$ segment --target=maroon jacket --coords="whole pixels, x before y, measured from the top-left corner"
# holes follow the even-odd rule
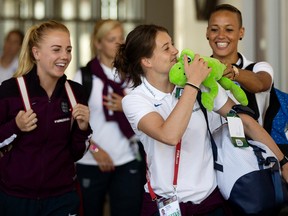
[[[75,120],[72,129],[70,128],[71,110],[68,97],[65,90],[64,84],[66,80],[65,75],[58,80],[56,87],[50,99],[40,84],[35,68],[24,77],[26,82],[28,93],[33,111],[37,114],[37,128],[30,132],[21,132],[18,128],[15,121],[15,117],[19,111],[24,109],[18,86],[15,78],[4,81],[0,87],[0,144],[4,142],[14,145],[12,150],[4,155],[0,160],[0,190],[3,192],[13,196],[39,199],[59,195],[74,190],[76,175],[74,162],[78,160],[83,156],[87,149],[87,141],[92,131],[90,127],[87,131],[81,131]],[[73,81],[69,81],[78,103],[87,105],[87,101],[83,101],[83,90],[81,85]]]

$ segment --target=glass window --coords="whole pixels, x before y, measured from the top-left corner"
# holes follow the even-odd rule
[[[79,5],[79,18],[85,20],[89,20],[91,17],[92,8],[91,1],[89,0],[80,0]]]
[[[11,0],[4,0],[3,3],[3,11],[2,9],[3,16],[11,17],[15,16],[19,15],[17,14],[19,6],[18,8],[17,4],[18,4],[17,2],[19,1]]]
[[[90,38],[95,22],[100,19],[117,19],[123,22],[126,33],[133,29],[138,24],[144,21],[144,8],[145,4],[144,0],[20,0],[0,0],[0,7],[2,10],[0,25],[1,30],[0,37],[1,40],[0,45],[2,45],[6,33],[13,28],[18,27],[24,31],[28,29],[30,26],[42,21],[43,20],[54,19],[63,22],[69,29],[71,34],[72,52],[72,60],[67,70],[67,74],[68,78],[73,78],[74,74],[80,67],[85,65],[91,59],[90,48]]]
[[[43,1],[44,0],[36,0],[35,3],[34,8],[34,12],[35,18],[41,20],[39,19],[44,19],[45,15],[45,5]]]
[[[72,19],[76,17],[76,1],[74,0],[62,0],[62,5],[60,6],[61,8],[61,17],[65,20],[67,20]],[[61,2],[60,0],[59,2]],[[80,3],[82,3],[81,1]]]

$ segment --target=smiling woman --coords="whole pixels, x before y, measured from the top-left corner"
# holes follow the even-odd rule
[[[71,60],[71,47],[69,30],[63,24],[53,21],[48,21],[32,27],[26,32],[19,58],[19,66],[14,78],[4,81],[0,86],[0,146],[5,144],[4,148],[11,147],[4,154],[0,161],[0,215],[6,216],[11,215],[29,215],[33,216],[42,215],[74,215],[78,214],[79,200],[75,187],[75,161],[79,160],[88,150],[90,135],[92,131],[89,124],[90,113],[84,95],[82,86],[66,78],[65,71]],[[24,80],[31,107],[24,111],[24,104],[16,80]],[[77,102],[72,108],[66,92],[65,85],[70,86]],[[9,196],[12,202],[6,202]]]

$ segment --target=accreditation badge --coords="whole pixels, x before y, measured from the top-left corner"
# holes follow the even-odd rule
[[[160,215],[161,216],[181,216],[181,213],[178,199],[176,194],[169,198],[162,198],[157,200],[157,204]]]
[[[234,113],[228,113],[227,116],[228,126],[230,135],[232,142],[235,147],[247,147],[249,146],[245,137],[244,129],[243,124],[239,116],[238,116]]]

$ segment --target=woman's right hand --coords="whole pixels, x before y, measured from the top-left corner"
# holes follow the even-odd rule
[[[227,65],[226,63],[226,68],[224,72],[223,71],[223,76],[226,77],[231,80],[234,80],[236,75],[234,69],[233,70],[233,65],[228,63]]]
[[[188,59],[186,55],[184,57],[184,64],[185,72],[187,79],[187,81],[192,83],[195,85],[200,86],[200,85],[205,79],[210,72],[211,70],[212,69],[208,67],[208,63],[204,61],[204,59],[199,57],[201,56],[199,54],[195,54],[194,59],[189,65],[188,63]]]
[[[16,124],[19,129],[24,132],[28,132],[34,130],[37,126],[37,124],[36,124],[38,120],[36,116],[36,112],[35,114],[31,108],[30,110],[26,111],[20,110],[15,118]]]

